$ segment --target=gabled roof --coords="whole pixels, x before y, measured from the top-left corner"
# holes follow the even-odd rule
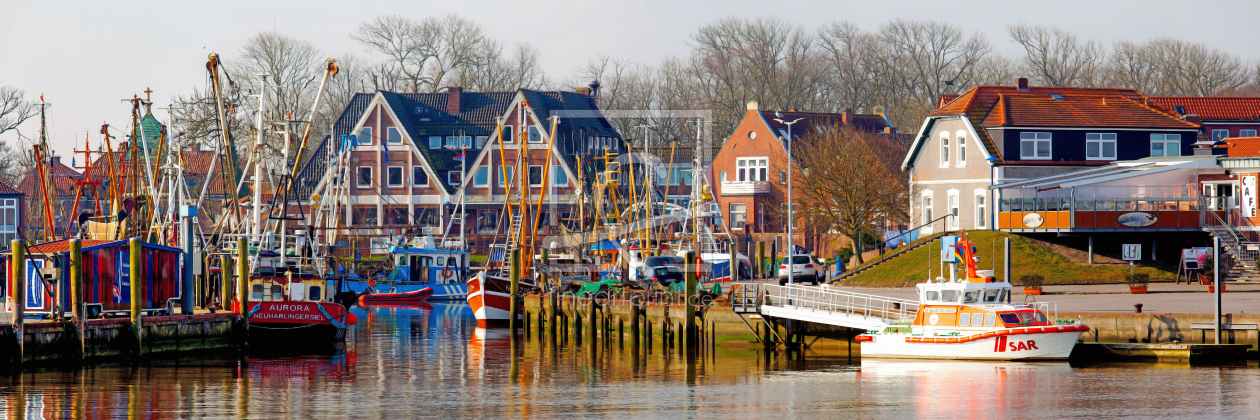
[[[54,160],[51,166],[52,183],[55,196],[74,195],[75,191],[75,187],[74,182],[82,178],[82,174],[64,164],[59,160]],[[42,196],[38,173],[33,168],[32,171],[24,176],[20,181],[17,189],[19,192],[31,197]]]
[[[1066,87],[1042,87],[1030,86],[1022,92],[1017,86],[977,86],[960,95],[929,114],[903,164],[903,169],[908,169],[921,147],[928,125],[937,119],[957,116],[966,118],[977,131],[977,135],[987,154],[1002,160],[1002,155],[985,128],[1008,126],[1054,127],[1074,128],[1081,127],[1117,128],[1197,129],[1199,125],[1185,121],[1153,104],[1144,96],[1133,89]],[[1108,105],[1102,105],[1104,97]],[[1063,98],[1060,102],[1055,96]]]
[[[1223,140],[1226,144],[1228,148],[1227,153],[1228,157],[1260,157],[1260,137],[1234,137],[1232,138],[1227,138]]]
[[[1194,114],[1204,121],[1260,121],[1260,97],[1152,97],[1151,101],[1168,111],[1180,114]],[[1177,110],[1180,105],[1181,111]]]

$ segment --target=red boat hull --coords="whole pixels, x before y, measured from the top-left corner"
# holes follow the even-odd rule
[[[402,293],[381,293],[365,295],[360,296],[359,302],[361,305],[376,304],[403,304],[424,302],[429,297],[434,294],[433,288],[425,288],[417,291]]]
[[[249,338],[251,345],[260,344],[302,343],[321,342],[335,342],[344,340],[346,327],[357,323],[357,317],[340,304],[325,302],[295,301],[251,302],[246,313],[249,323]]]
[[[494,290],[496,288],[502,289],[502,287],[486,287],[491,285],[482,284],[480,279],[474,275],[467,283],[468,295],[467,300],[480,326],[485,326],[489,324],[507,323],[510,319],[510,307],[511,299],[510,294]],[[487,282],[495,282],[493,278],[487,276]]]

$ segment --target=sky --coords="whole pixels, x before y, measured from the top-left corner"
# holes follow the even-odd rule
[[[361,24],[379,15],[402,15],[415,20],[454,13],[481,24],[488,34],[508,46],[521,41],[536,46],[542,55],[544,70],[553,81],[572,78],[579,67],[601,55],[648,64],[689,53],[688,38],[704,25],[723,18],[776,17],[811,30],[833,21],[849,20],[870,31],[892,19],[933,20],[947,22],[986,36],[996,52],[1013,57],[1023,52],[1005,33],[1006,26],[1017,23],[1057,26],[1106,43],[1124,39],[1139,41],[1166,36],[1203,43],[1241,55],[1245,60],[1260,60],[1260,49],[1253,44],[1260,38],[1260,1],[897,1],[893,0],[843,1],[708,1],[672,0],[599,1],[595,0],[534,1],[444,0],[410,1],[368,0],[340,1],[154,1],[0,1],[0,85],[23,88],[32,99],[45,94],[50,140],[54,149],[63,156],[82,146],[86,136],[94,149],[99,144],[101,123],[125,129],[129,123],[129,105],[123,101],[151,87],[155,114],[164,121],[171,97],[206,87],[206,56],[215,51],[227,58],[236,54],[249,36],[272,30],[310,42],[326,56],[356,55],[370,63],[384,60],[348,37]],[[12,132],[0,135],[0,140],[26,148],[32,143]],[[22,136],[36,138],[39,121],[30,121],[20,128]]]

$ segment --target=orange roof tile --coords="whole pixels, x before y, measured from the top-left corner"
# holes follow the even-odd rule
[[[1222,120],[1233,121],[1260,121],[1260,97],[1152,97],[1151,100],[1166,110],[1172,112],[1177,112],[1176,107],[1181,106],[1185,114],[1197,114],[1201,120],[1210,121]]]
[[[1060,95],[1063,99],[1059,100],[1045,95],[1023,94],[999,94],[999,100],[993,109],[980,125],[984,127],[1011,126],[1046,127],[1151,128],[1184,129],[1197,129],[1198,125],[1175,117],[1122,96],[1081,95],[1065,93]]]
[[[1233,138],[1228,138],[1224,140],[1228,148],[1227,157],[1255,157],[1260,156],[1260,137],[1235,137]]]

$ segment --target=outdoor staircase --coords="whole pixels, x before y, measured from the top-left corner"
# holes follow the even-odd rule
[[[944,235],[944,233],[937,233],[924,237],[908,245],[899,246],[895,251],[889,252],[878,259],[870,263],[848,271],[831,281],[833,282],[841,281],[855,276],[865,271],[887,262],[903,254],[923,246],[929,244],[937,238]]]
[[[1260,244],[1248,241],[1242,232],[1237,231],[1233,226],[1223,222],[1218,218],[1217,223],[1204,226],[1204,230],[1221,241],[1222,253],[1232,258],[1234,264],[1224,272],[1224,278],[1228,281],[1253,281],[1260,282],[1260,268],[1257,268],[1256,262],[1260,259]]]

